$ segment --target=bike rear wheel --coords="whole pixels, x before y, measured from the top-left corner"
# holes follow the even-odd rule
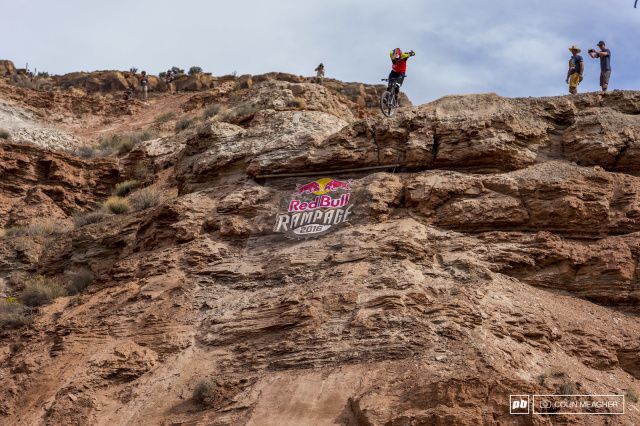
[[[384,91],[381,96],[380,103],[381,111],[385,116],[390,117],[396,112],[397,106],[395,100],[395,96],[390,91]]]

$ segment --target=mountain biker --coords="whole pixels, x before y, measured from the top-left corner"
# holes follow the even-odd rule
[[[392,63],[392,70],[389,75],[388,80],[389,80],[388,91],[390,91],[394,81],[400,86],[402,85],[406,74],[407,61],[410,57],[415,56],[415,52],[412,50],[404,54],[400,48],[396,48],[391,51],[390,55]],[[400,88],[397,88],[398,93]]]

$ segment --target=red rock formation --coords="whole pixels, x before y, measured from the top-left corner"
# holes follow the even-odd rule
[[[392,119],[358,117],[350,87],[326,88],[289,75],[266,75],[179,98],[160,98],[176,112],[195,115],[213,101],[225,108],[186,130],[137,144],[129,154],[87,161],[25,145],[0,144],[1,225],[19,224],[43,215],[69,221],[76,209],[87,210],[104,200],[118,181],[131,177],[138,163],[150,168],[144,184],[154,183],[168,194],[160,204],[43,237],[9,234],[0,238],[0,290],[7,296],[19,296],[26,276],[38,274],[65,280],[71,270],[90,269],[96,278],[85,290],[32,311],[32,324],[0,330],[0,424],[89,424],[94,423],[299,425],[308,424],[387,425],[424,424],[551,424],[549,417],[509,415],[509,395],[560,393],[568,389],[580,394],[630,394],[630,408],[638,378],[638,264],[640,257],[640,202],[636,158],[640,93],[631,92],[538,99],[506,99],[493,95],[448,97],[427,105],[404,108]],[[299,185],[327,176],[349,180],[355,205],[351,221],[317,239],[289,239],[273,232],[276,215]],[[554,421],[576,424],[612,424],[610,418],[557,416]],[[342,173],[338,169],[378,166],[397,163],[396,169]],[[640,423],[638,410],[628,409],[620,424]],[[309,174],[305,177],[259,178],[277,172]],[[154,122],[132,109],[131,123]],[[193,391],[206,379],[205,397],[193,399]]]

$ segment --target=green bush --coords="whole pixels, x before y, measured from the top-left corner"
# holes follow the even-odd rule
[[[66,287],[68,294],[74,295],[79,293],[89,286],[94,279],[94,276],[92,272],[88,270],[80,270],[72,273]]]
[[[103,209],[108,212],[115,214],[124,214],[128,213],[131,209],[130,203],[127,199],[117,196],[112,196],[107,199],[103,204]]]
[[[91,212],[83,213],[74,215],[73,219],[76,228],[79,228],[89,224],[97,223],[109,217],[110,215],[102,211],[93,211]]]
[[[200,74],[204,71],[203,70],[201,67],[197,66],[193,66],[189,69],[188,74],[191,75]]]
[[[193,117],[182,117],[176,122],[175,126],[175,130],[177,133],[182,131],[185,130],[190,127],[194,124],[195,120]]]
[[[66,295],[64,287],[58,283],[43,276],[36,276],[27,282],[20,296],[20,300],[27,306],[33,307],[47,304],[52,302],[55,298]]]
[[[144,210],[159,205],[162,201],[163,197],[163,193],[155,187],[151,186],[149,187],[143,188],[133,193],[129,197],[130,201],[135,210]]]
[[[0,328],[18,328],[31,323],[31,317],[28,313],[28,310],[14,298],[8,298],[0,301]]]
[[[134,188],[138,185],[138,181],[134,179],[130,179],[132,180],[127,180],[116,184],[113,194],[122,197],[129,195]]]
[[[175,118],[176,114],[173,112],[168,112],[162,114],[156,118],[155,123],[159,125],[163,124]]]
[[[10,140],[11,139],[11,135],[9,131],[3,128],[0,128],[0,139]]]

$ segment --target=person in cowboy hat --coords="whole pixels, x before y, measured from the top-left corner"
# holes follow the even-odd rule
[[[577,94],[577,88],[580,83],[583,79],[584,69],[584,62],[583,58],[579,54],[582,50],[573,44],[568,50],[573,54],[569,61],[569,69],[567,75],[566,81],[569,85],[569,93],[573,94]]]

